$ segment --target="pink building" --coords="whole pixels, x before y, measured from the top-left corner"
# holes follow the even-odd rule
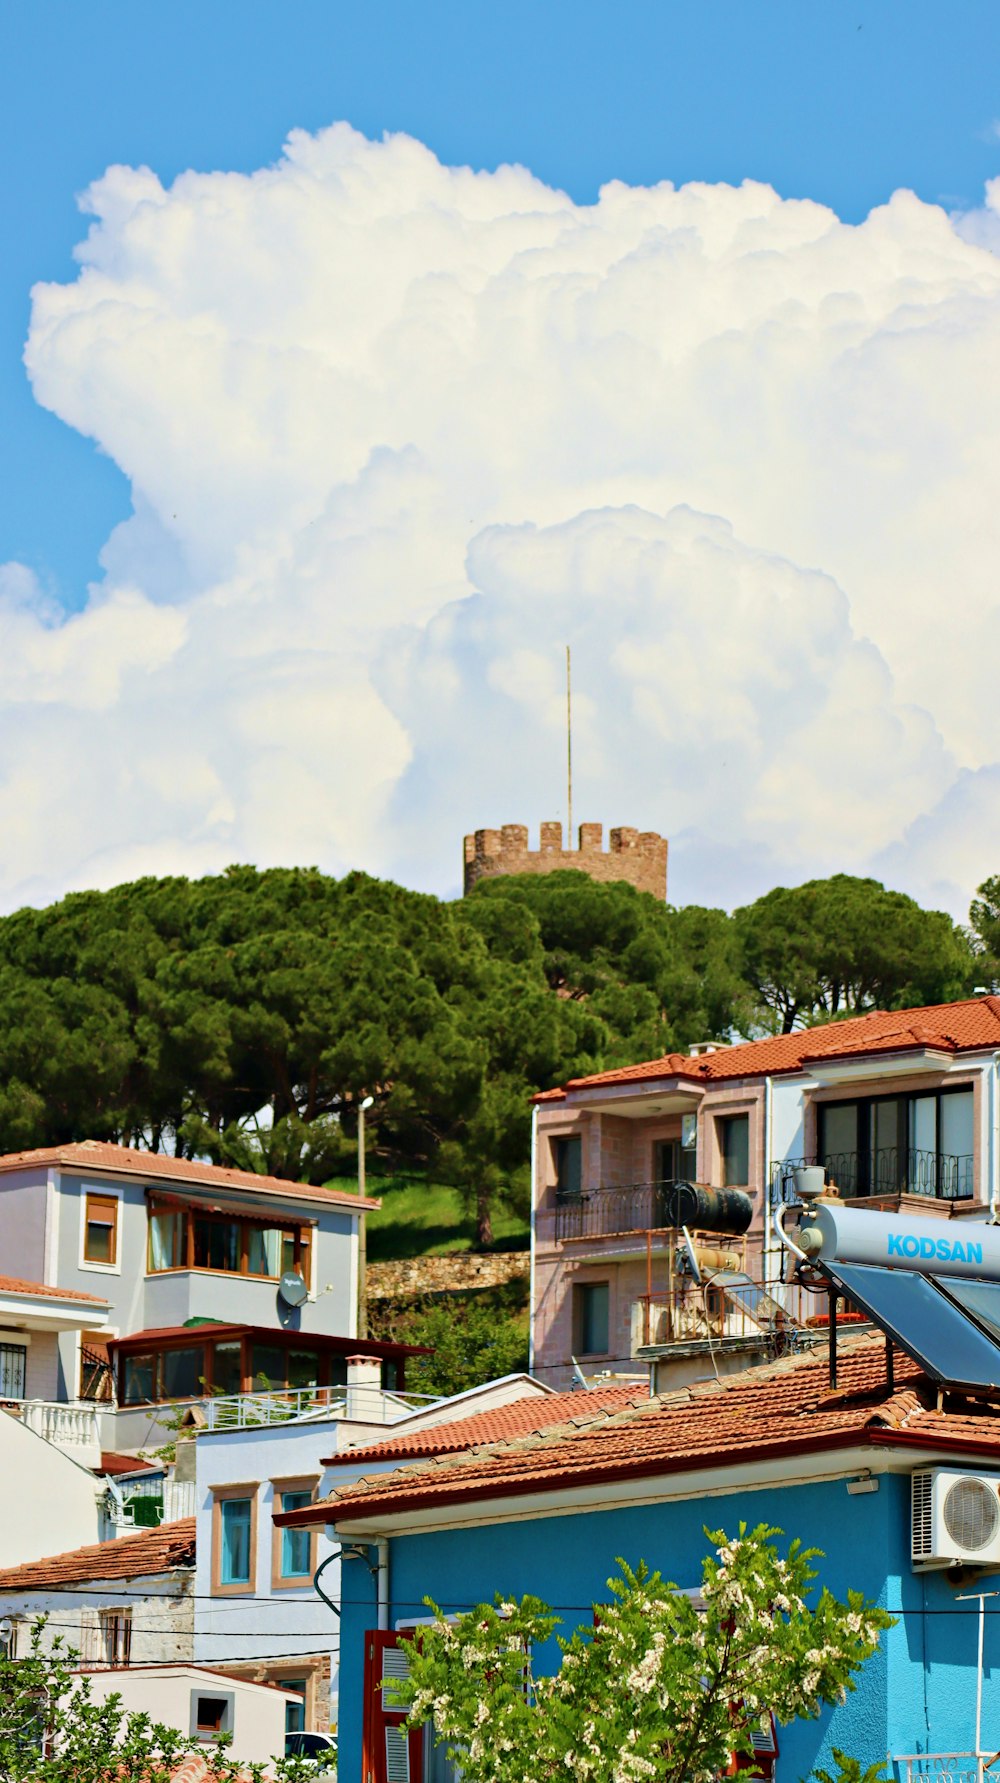
[[[991,995],[923,1009],[881,1012],[741,1045],[713,1044],[575,1081],[535,1098],[531,1369],[550,1385],[563,1386],[574,1377],[574,1359],[587,1374],[643,1368],[637,1353],[652,1343],[693,1341],[690,1373],[704,1372],[696,1320],[685,1330],[674,1305],[677,1231],[669,1225],[669,1185],[679,1180],[745,1190],[752,1199],[752,1220],[745,1238],[723,1240],[734,1261],[794,1317],[802,1311],[783,1282],[782,1255],[770,1238],[769,1206],[785,1196],[793,1165],[820,1163],[845,1200],[868,1206],[982,1220],[1000,1199],[1000,999]]]

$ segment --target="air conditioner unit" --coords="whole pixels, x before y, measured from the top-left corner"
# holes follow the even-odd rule
[[[1000,1566],[1000,1477],[934,1468],[913,1473],[911,1480],[911,1557],[915,1570],[963,1565]]]

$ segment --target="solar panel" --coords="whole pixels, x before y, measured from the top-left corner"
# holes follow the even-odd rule
[[[982,1391],[1000,1389],[1000,1341],[994,1341],[953,1296],[958,1278],[950,1278],[947,1293],[936,1279],[913,1271],[839,1262],[823,1264],[824,1272],[849,1300],[868,1313],[876,1324],[928,1374],[938,1382]]]
[[[942,1277],[937,1279],[940,1290],[954,1300],[982,1326],[993,1340],[1000,1343],[1000,1283],[960,1277]]]
[[[720,1273],[713,1278],[712,1286],[761,1327],[770,1328],[779,1316],[784,1317],[784,1309],[777,1300],[744,1273],[724,1274]]]

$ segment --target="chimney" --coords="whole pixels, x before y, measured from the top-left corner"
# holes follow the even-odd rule
[[[386,1422],[384,1397],[382,1390],[382,1366],[379,1358],[368,1355],[348,1356],[346,1364],[347,1377],[345,1414],[347,1419],[372,1423],[382,1423]]]

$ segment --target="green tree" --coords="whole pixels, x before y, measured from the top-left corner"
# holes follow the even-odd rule
[[[417,1296],[406,1302],[370,1301],[369,1320],[372,1337],[428,1347],[432,1354],[412,1358],[407,1367],[407,1382],[412,1391],[449,1397],[487,1381],[525,1370],[528,1365],[528,1334],[526,1310],[526,1283],[516,1282],[467,1295]]]
[[[782,1558],[772,1540],[781,1532],[761,1524],[749,1534],[743,1524],[736,1539],[707,1531],[716,1551],[703,1562],[702,1608],[642,1565],[633,1570],[620,1561],[621,1577],[609,1581],[613,1602],[596,1607],[595,1623],[558,1642],[562,1660],[552,1676],[534,1673],[533,1651],[548,1641],[559,1621],[540,1600],[530,1597],[478,1606],[452,1624],[431,1604],[436,1619],[411,1649],[409,1680],[392,1686],[413,1727],[430,1720],[469,1783],[544,1783],[571,1775],[588,1783],[621,1783],[655,1777],[659,1783],[715,1783],[735,1754],[740,1778],[752,1777],[752,1729],[771,1710],[781,1722],[814,1716],[854,1686],[854,1678],[893,1619],[854,1591],[841,1603],[826,1588],[807,1606],[816,1574],[810,1563],[817,1553],[794,1542]]]
[[[888,890],[875,880],[838,875],[792,888],[778,888],[734,913],[740,968],[756,1005],[750,1030],[786,1033],[819,1021],[842,1018],[876,1007],[893,1009],[951,1000],[968,994],[975,964],[966,934],[943,912],[925,911],[908,896]]]
[[[148,1714],[124,1711],[119,1694],[95,1701],[89,1676],[74,1670],[78,1656],[57,1636],[48,1652],[42,1649],[43,1618],[33,1624],[31,1650],[25,1658],[0,1660],[0,1776],[4,1783],[107,1783],[110,1777],[125,1783],[166,1783],[184,1759],[198,1754],[215,1783],[260,1783],[266,1766],[234,1761],[228,1751],[231,1736],[223,1735],[217,1744],[196,1743],[176,1729],[152,1721]],[[266,1769],[282,1783],[304,1783],[316,1773],[307,1763],[278,1755]]]

